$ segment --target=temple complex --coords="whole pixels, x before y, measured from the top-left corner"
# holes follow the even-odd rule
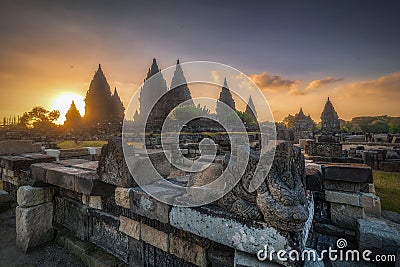
[[[315,129],[315,124],[310,115],[306,116],[303,111],[301,107],[300,110],[297,114],[294,115],[294,127],[296,131],[311,131]]]

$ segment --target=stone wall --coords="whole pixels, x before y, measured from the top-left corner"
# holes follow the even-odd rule
[[[305,154],[309,156],[316,156],[335,157],[341,157],[342,155],[342,145],[338,143],[324,143],[311,141],[307,141],[304,148],[305,150]]]

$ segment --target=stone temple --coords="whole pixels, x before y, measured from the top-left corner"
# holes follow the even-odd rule
[[[326,104],[321,115],[322,129],[321,128],[322,133],[327,134],[331,134],[338,133],[340,130],[340,124],[339,117],[333,105],[328,97]]]
[[[101,68],[100,63],[98,69],[96,72],[91,82],[88,90],[86,94],[85,103],[85,110],[84,123],[88,126],[93,126],[97,127],[103,125],[119,125],[122,123],[124,116],[124,107],[121,100],[119,96],[116,87],[113,94],[111,93],[110,86]]]
[[[159,129],[171,111],[180,104],[185,102],[185,105],[189,105],[195,107],[181,66],[179,60],[177,60],[176,68],[171,83],[170,88],[167,87],[166,82],[157,64],[156,59],[153,59],[153,62],[149,70],[143,86],[141,89],[139,101],[140,105],[139,111],[134,116],[134,121],[137,122],[142,123],[146,122],[146,128],[149,130],[159,130]]]
[[[224,80],[224,84],[220,93],[220,95],[217,103],[216,110],[217,116],[220,118],[222,118],[227,115],[223,107],[223,106],[227,105],[232,111],[236,111],[235,102],[233,98],[227,83],[226,78]]]

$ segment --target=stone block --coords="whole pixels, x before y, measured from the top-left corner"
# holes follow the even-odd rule
[[[93,196],[82,194],[82,202],[83,204],[88,206],[91,208],[102,210],[103,208],[101,196]]]
[[[380,218],[369,218],[367,219],[359,219],[357,222],[357,239],[360,250],[364,250],[368,249],[373,251],[374,253],[391,254],[396,255],[397,251],[400,247],[400,232],[399,225],[387,220]]]
[[[329,180],[335,180],[352,182],[359,183],[373,183],[372,170],[369,166],[361,164],[335,164],[332,163],[328,164],[322,164],[322,168],[324,177],[324,179]]]
[[[128,261],[128,236],[127,236],[119,231],[119,221],[118,217],[108,214],[98,210],[90,209],[89,211],[91,216],[92,222],[92,234],[89,239],[90,241],[121,260],[127,263]]]
[[[157,220],[164,223],[169,223],[169,214],[171,207],[164,203],[158,201],[146,193],[140,188],[131,188],[130,193],[130,210],[135,213],[148,218]]]
[[[355,230],[357,223],[357,219],[363,219],[365,216],[364,210],[362,207],[358,207],[345,204],[331,203],[331,220],[333,224],[339,227],[340,227],[351,230]]]
[[[55,211],[54,222],[64,227],[74,233],[78,237],[82,240],[88,240],[91,230],[91,222],[89,216],[89,208],[76,200],[66,197],[61,197],[56,195],[54,199],[55,205]]]
[[[305,169],[306,185],[306,189],[309,190],[316,191],[321,190],[322,184],[322,174],[319,169],[318,167],[314,166],[307,165]]]
[[[283,250],[288,251],[292,249],[303,249],[308,235],[309,227],[297,235],[298,240],[297,247],[283,234],[273,227],[270,227],[265,223],[253,221],[245,221],[233,214],[225,211],[214,206],[203,206],[205,207],[194,208],[172,207],[170,215],[170,224],[177,228],[194,234],[235,249],[255,255],[261,249],[266,245],[277,250]],[[310,210],[310,225],[312,220],[313,210]],[[285,264],[274,257],[274,261]]]
[[[374,194],[370,193],[361,193],[360,196],[360,205],[365,208],[364,209],[365,214],[380,217],[381,215],[381,205],[380,198]]]
[[[159,174],[164,177],[166,177],[170,174],[171,166],[163,151],[147,151],[150,161],[145,159],[139,152],[137,153],[133,151],[133,147],[126,145],[125,149],[130,149],[131,151],[125,159],[121,137],[114,137],[108,140],[108,144],[103,146],[99,161],[98,173],[102,181],[121,187],[132,187],[137,186],[135,179],[135,177],[148,177],[151,181],[151,178]],[[131,174],[128,168],[127,164],[129,164],[132,170],[135,170],[133,176]]]
[[[26,252],[28,248],[34,247],[45,243],[52,240],[54,236],[54,230],[52,225],[53,215],[53,203],[50,202],[43,204],[27,208],[19,207],[16,208],[16,241],[17,247],[21,249]]]
[[[40,187],[24,186],[20,186],[17,192],[17,202],[20,207],[29,207],[45,203],[46,202],[51,202],[53,199],[55,193],[55,189],[52,187]]]
[[[359,193],[355,193],[343,192],[337,191],[325,190],[325,200],[329,202],[336,203],[351,205],[356,206],[361,206],[360,201],[360,195]]]
[[[184,260],[195,264],[198,266],[206,267],[207,265],[207,256],[205,248],[178,237],[171,235],[170,236],[170,245],[169,250],[172,254],[177,256],[179,258],[184,259]]]
[[[3,140],[5,141],[0,141],[0,155],[11,154],[18,154],[36,152],[41,152],[42,150],[41,146],[38,144],[33,144],[33,141],[29,140]]]
[[[137,240],[140,240],[140,222],[128,218],[123,216],[120,216],[119,219],[120,220],[119,231]]]
[[[9,193],[4,190],[0,189],[0,203],[8,203],[13,201],[9,194]]]
[[[116,187],[115,190],[115,203],[119,206],[121,206],[127,209],[131,208],[130,207],[130,188]]]
[[[345,181],[325,180],[324,179],[323,184],[324,189],[329,190],[341,191],[350,192],[360,192],[361,190],[361,183],[349,182]]]
[[[168,252],[169,250],[169,238],[168,234],[158,230],[145,224],[141,224],[141,239],[145,242],[164,251]]]

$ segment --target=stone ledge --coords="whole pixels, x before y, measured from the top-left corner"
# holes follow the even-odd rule
[[[67,231],[65,230],[59,230],[57,234],[56,241],[59,245],[63,246],[68,249],[69,252],[76,256],[80,258],[85,265],[91,267],[113,267],[126,266],[123,262],[118,259],[110,254],[107,253],[101,249],[90,242],[82,241],[77,238]]]
[[[294,245],[290,242],[284,234],[262,222],[247,221],[216,207],[205,206],[198,208],[192,208],[172,207],[170,215],[170,224],[177,228],[194,234],[235,249],[255,255],[259,250],[264,248],[265,245],[276,250],[286,250],[295,249]],[[304,245],[309,231],[305,229],[304,233],[299,233],[300,240],[299,240],[301,250]],[[287,263],[274,259],[274,261],[287,265]],[[312,218],[312,212],[310,212],[310,218]]]
[[[31,173],[32,179],[34,179],[66,189],[87,195],[104,195],[102,194],[110,195],[114,194],[115,187],[107,184],[100,181],[96,171],[88,169],[65,166],[61,164],[68,164],[65,161],[61,163],[39,163],[31,165]],[[78,159],[80,162],[78,165],[83,163]],[[85,160],[86,164],[90,162]]]
[[[362,164],[335,164],[332,163],[328,164],[322,164],[322,169],[324,177],[323,178],[327,180],[336,180],[352,182],[365,183],[373,183],[372,170],[369,166]]]

